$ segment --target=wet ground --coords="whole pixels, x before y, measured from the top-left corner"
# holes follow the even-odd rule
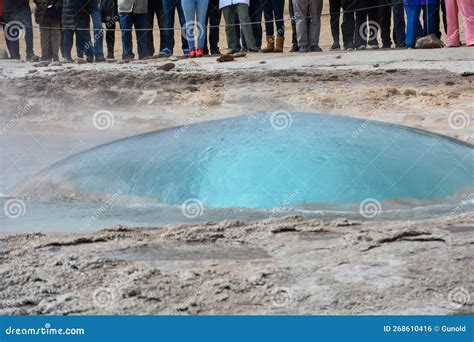
[[[440,217],[421,220],[397,219],[356,222],[321,218],[306,220],[298,217],[254,222],[228,221],[150,229],[118,227],[87,234],[72,222],[65,230],[76,230],[79,234],[21,234],[0,238],[0,313],[5,314],[148,314],[239,314],[291,313],[296,314],[472,314],[473,216],[463,205]],[[157,60],[127,64],[37,66],[1,61],[0,90],[2,94],[0,107],[2,192],[48,165],[69,155],[121,137],[167,127],[256,112],[281,110],[330,113],[401,124],[443,134],[472,144],[474,96],[472,48],[418,51],[377,51],[273,56],[253,55],[220,65],[214,59],[173,61],[175,68],[169,71],[159,70],[166,61]],[[105,110],[111,113],[112,124],[98,128],[93,119],[96,112]],[[9,225],[21,231],[20,222],[10,218]]]

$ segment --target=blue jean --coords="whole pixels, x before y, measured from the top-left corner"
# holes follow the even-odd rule
[[[90,14],[92,18],[94,33],[94,38],[93,42],[94,46],[94,54],[96,58],[102,58],[104,57],[103,46],[103,38],[104,32],[102,27],[102,23],[101,14],[98,4],[97,6],[92,7],[90,11],[91,11]]]
[[[196,49],[195,40],[195,33],[194,26],[197,22],[198,29],[197,38],[197,49],[204,49],[205,45],[206,23],[206,19],[208,4],[208,0],[181,0],[181,2],[186,22],[185,27],[185,34],[188,41],[189,49]]]
[[[171,51],[173,51],[175,43],[174,34],[175,10],[178,12],[178,16],[180,25],[183,28],[186,22],[183,10],[181,3],[181,0],[164,0],[164,6],[166,25],[164,26],[168,29],[166,31],[166,47]],[[182,47],[183,51],[188,49],[188,43],[186,38],[181,33]]]
[[[252,30],[257,48],[261,48],[262,44],[262,34],[263,36],[262,26],[261,22],[263,13],[263,9],[265,5],[265,0],[250,0],[249,9],[249,13],[250,21],[252,26]],[[242,34],[241,36],[242,44],[244,48],[248,47]]]
[[[284,14],[284,6],[285,0],[266,0],[264,3],[263,8],[265,20],[266,34],[268,36],[274,36],[274,22],[277,30],[276,36],[280,37],[284,37],[284,20],[283,22]]]
[[[93,51],[92,47],[90,43],[90,34],[88,34],[88,31],[83,30],[65,29],[63,31],[63,57],[66,59],[71,59],[71,53],[73,44],[74,32],[76,35],[76,43],[77,55],[82,58],[85,52],[88,59],[93,58]]]
[[[25,27],[25,31],[26,55],[32,55],[34,51],[33,50],[33,37],[32,20],[31,11],[29,6],[23,7],[20,11],[13,13],[5,12],[5,18],[6,22],[15,21],[20,21]],[[9,40],[7,46],[9,50],[11,58],[18,59],[20,58],[19,44],[19,40]]]
[[[131,12],[133,13],[119,13],[120,21],[120,26],[122,30],[121,36],[122,40],[123,51],[122,56],[123,59],[132,59],[134,58],[132,38],[132,27],[135,27],[136,33],[139,59],[141,59],[149,56],[147,44],[147,14],[138,14]]]
[[[435,14],[437,9],[437,4],[430,4],[426,5],[406,5],[405,8],[407,16],[407,22],[406,43],[407,47],[414,47],[416,43],[416,38],[422,35],[436,34],[437,31]],[[424,27],[422,28],[420,21],[420,15],[423,7],[423,11]]]

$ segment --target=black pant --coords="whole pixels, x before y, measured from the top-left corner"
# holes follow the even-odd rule
[[[116,21],[111,20],[105,23],[106,30],[107,28],[106,35],[107,55],[112,58],[114,55],[115,41],[115,37]]]
[[[219,27],[221,19],[222,14],[219,8],[219,0],[209,0],[207,14],[206,22],[209,29],[209,36],[206,35],[205,39],[205,43],[204,54],[215,53],[219,50]],[[209,41],[209,49],[208,46],[208,39]]]
[[[379,0],[379,4],[378,13],[379,23],[381,30],[381,36],[383,47],[391,47],[392,43],[391,36],[391,12],[392,14],[391,0]]]
[[[442,13],[441,13],[443,24],[444,32],[447,33],[447,22],[446,13],[445,0],[440,0],[439,7],[438,5],[438,10],[436,15],[436,19],[437,23],[436,24],[437,30],[436,34],[438,38],[441,38],[442,32],[441,34],[440,12],[439,14],[440,10]]]
[[[345,48],[352,47],[354,39],[355,23],[355,18],[356,0],[330,0],[329,3],[330,9],[331,31],[333,39],[333,42],[339,44],[339,36],[340,30],[339,26],[340,18],[340,11],[342,7],[343,13],[343,21],[341,27],[342,32],[343,42]]]
[[[296,29],[296,24],[294,10],[293,4],[293,0],[289,0],[289,12],[291,25],[292,31],[292,46],[297,49],[298,47]]]
[[[152,56],[154,55],[155,51],[153,35],[154,18],[156,17],[158,22],[160,41],[160,51],[166,47],[166,32],[162,29],[166,29],[166,19],[164,13],[162,0],[154,0],[156,1],[149,0],[148,5],[147,23],[147,27],[149,30],[147,35],[147,39],[148,53]]]
[[[355,43],[356,47],[365,46],[368,44],[371,45],[378,45],[377,37],[378,35],[378,28],[380,25],[378,22],[378,8],[368,8],[374,6],[374,3],[378,3],[378,0],[357,0],[356,4],[355,21],[356,19]]]
[[[254,36],[256,47],[260,49],[262,45],[263,33],[261,21],[262,21],[263,11],[264,6],[266,0],[250,0],[249,10],[249,14],[250,22],[252,22],[252,31]],[[242,43],[242,47],[247,50],[248,47],[244,37],[240,30],[239,31],[240,36]],[[237,17],[237,22],[239,22]]]

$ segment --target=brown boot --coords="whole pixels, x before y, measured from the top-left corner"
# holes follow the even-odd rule
[[[273,51],[277,53],[279,53],[283,52],[284,42],[284,37],[281,37],[277,36],[276,39],[276,45]]]
[[[267,47],[262,49],[261,51],[264,53],[274,52],[275,45],[275,41],[273,36],[266,36]]]

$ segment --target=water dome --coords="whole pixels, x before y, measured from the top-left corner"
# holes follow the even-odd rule
[[[421,201],[445,199],[473,185],[474,158],[472,145],[406,127],[331,115],[279,112],[274,112],[219,120],[166,129],[119,140],[75,155],[53,165],[34,178],[26,189],[31,194],[50,188],[52,198],[65,197],[69,198],[118,194],[140,201],[151,201],[164,204],[179,205],[190,199],[197,199],[208,208],[262,208],[310,206],[340,206],[356,204],[370,197],[379,201],[405,199]]]

